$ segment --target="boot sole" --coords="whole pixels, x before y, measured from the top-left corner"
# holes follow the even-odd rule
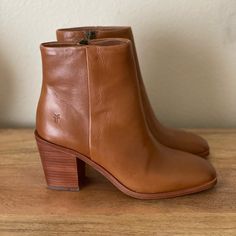
[[[51,143],[45,140],[38,135],[36,130],[35,132],[35,136],[41,158],[46,180],[48,185],[48,188],[56,190],[79,191],[81,186],[84,181],[85,176],[84,163],[88,164],[105,177],[117,188],[122,192],[127,195],[134,198],[141,199],[151,200],[152,199],[158,199],[171,198],[180,196],[187,195],[199,192],[212,188],[217,182],[217,178],[214,179],[202,185],[187,189],[180,190],[176,191],[159,193],[144,193],[136,192],[130,189],[124,185],[115,177],[108,171],[98,164],[96,163],[86,156],[79,153],[73,150]]]

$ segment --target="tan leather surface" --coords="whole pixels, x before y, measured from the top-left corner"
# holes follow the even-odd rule
[[[196,154],[200,154],[209,151],[209,147],[207,143],[204,139],[197,135],[192,133],[181,130],[174,129],[163,126],[157,119],[150,104],[141,75],[138,59],[133,36],[132,31],[130,27],[103,27],[84,27],[61,29],[57,30],[57,40],[60,42],[72,42],[79,41],[85,37],[86,32],[94,31],[97,39],[102,38],[125,38],[130,39],[133,43],[133,47],[135,60],[137,67],[137,71],[139,80],[142,99],[144,106],[145,111],[145,115],[152,133],[158,141],[167,146],[172,148],[181,150]]]
[[[124,185],[134,191],[144,193],[156,193],[182,190],[202,185],[216,178],[216,172],[209,162],[191,154],[169,148],[158,143],[148,127],[139,87],[139,83],[131,41],[124,39],[108,39],[106,40],[92,40],[89,45],[50,43],[42,45],[41,49],[42,53],[44,77],[42,93],[39,104],[37,122],[37,130],[42,137],[52,142],[77,151],[81,153],[89,152],[88,157],[106,169]],[[50,121],[50,114],[55,112],[55,108],[61,112],[62,116],[67,115],[59,127]],[[54,91],[48,94],[47,88]]]
[[[43,82],[40,99],[38,105],[36,119],[36,125],[39,135],[56,144],[66,146],[73,149],[79,150],[82,154],[87,155],[89,154],[88,141],[88,115],[89,110],[88,101],[87,73],[86,56],[85,48],[81,49],[77,47],[53,47],[54,44],[50,44],[50,47],[41,46],[42,61],[43,69]]]

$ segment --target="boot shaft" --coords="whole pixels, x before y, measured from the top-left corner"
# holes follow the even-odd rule
[[[82,153],[89,154],[88,141],[88,115],[89,115],[87,75],[86,48],[82,47],[65,44],[51,43],[46,43],[41,45],[41,50],[43,73],[43,80],[40,98],[38,103],[36,119],[36,127],[39,134],[47,140],[63,146],[67,146],[73,149],[80,149]],[[77,138],[80,140],[78,144]]]
[[[107,39],[105,40],[92,40],[89,45],[81,45],[70,43],[45,43],[41,47],[43,70],[43,82],[41,94],[38,105],[37,114],[36,125],[39,135],[49,141],[78,151],[87,156],[91,156],[91,152],[98,153],[99,146],[102,153],[105,148],[100,141],[104,138],[108,143],[112,140],[111,145],[123,138],[123,131],[135,130],[135,139],[142,136],[144,119],[138,85],[136,70],[131,41],[124,39]]]
[[[142,79],[141,71],[139,63],[138,56],[135,44],[133,33],[131,27],[127,26],[90,26],[86,27],[81,27],[71,28],[57,29],[56,34],[58,42],[78,42],[86,38],[87,40],[94,39],[116,38],[121,38],[128,39],[132,42],[132,46],[138,77],[140,85],[141,92],[141,96],[146,100],[148,99],[146,93],[144,85]],[[149,102],[145,100],[145,104],[146,102],[148,106],[150,106]]]

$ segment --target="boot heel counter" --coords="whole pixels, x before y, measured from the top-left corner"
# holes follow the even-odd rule
[[[74,149],[76,145],[67,142],[67,138],[71,135],[71,130],[68,129],[68,125],[66,121],[61,119],[64,115],[65,107],[55,95],[52,89],[48,88],[48,85],[43,85],[37,107],[36,116],[36,128],[37,132],[40,136],[46,140],[56,144],[68,147]],[[65,110],[69,110],[68,108]]]
[[[61,124],[61,111],[66,110],[62,106],[60,97],[57,93],[55,89],[50,82],[51,78],[47,75],[49,69],[47,60],[47,56],[43,50],[42,55],[42,62],[43,74],[42,85],[36,111],[36,128],[37,132],[40,136],[46,140],[51,142],[62,146],[66,143],[64,141],[68,135],[67,132],[70,132],[66,128],[65,124]],[[67,145],[70,148],[75,147],[73,146]],[[55,79],[57,78],[52,78]]]
[[[42,123],[43,125],[42,112],[42,107],[43,109],[42,102],[43,92],[43,88],[42,86],[41,90],[37,105],[36,110],[36,115],[35,113],[36,117],[35,115],[36,126],[35,128],[40,135],[42,135],[41,128],[43,126]]]
[[[50,134],[50,129],[48,125],[49,122],[47,121],[49,118],[49,113],[46,108],[48,107],[46,95],[44,91],[43,86],[42,88],[38,102],[36,112],[36,129],[38,134],[45,139],[49,141],[53,141],[53,139]]]

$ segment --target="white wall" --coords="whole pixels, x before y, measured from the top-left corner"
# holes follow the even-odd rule
[[[236,127],[236,0],[230,0],[93,0],[89,1],[79,0],[43,0],[0,0],[0,126],[34,126],[35,110],[41,84],[41,65],[39,47],[40,42],[55,40],[55,32],[56,28],[89,25],[131,25],[134,32],[144,80],[152,103],[158,117],[166,124],[177,127]]]

